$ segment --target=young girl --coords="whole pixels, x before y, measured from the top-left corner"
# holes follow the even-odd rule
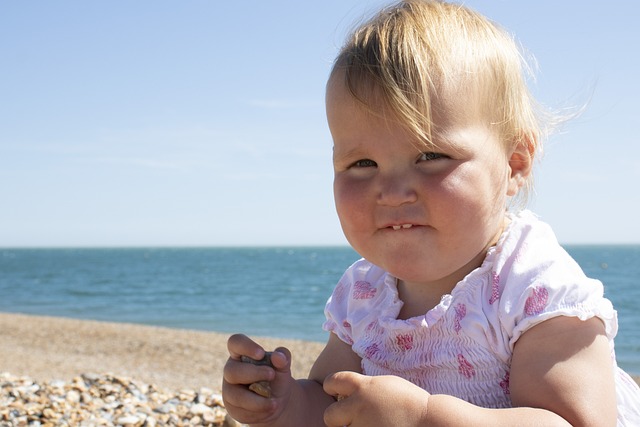
[[[599,282],[588,278],[557,242],[551,229],[528,211],[508,212],[516,197],[525,195],[542,132],[534,104],[524,82],[519,52],[511,38],[486,19],[464,7],[433,0],[406,0],[387,8],[356,30],[338,56],[327,85],[327,116],[334,143],[335,201],[343,232],[362,258],[347,270],[327,303],[325,329],[331,332],[328,343],[311,370],[309,380],[294,380],[290,373],[291,353],[282,347],[271,354],[271,366],[247,364],[241,358],[262,359],[266,351],[244,335],[229,338],[230,357],[224,371],[223,395],[228,412],[241,422],[269,426],[313,426],[568,425],[640,425],[640,390],[616,364],[612,345],[617,329],[616,315]],[[249,390],[248,384],[270,381],[271,397],[263,397]]]

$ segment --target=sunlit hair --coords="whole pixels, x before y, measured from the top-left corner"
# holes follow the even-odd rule
[[[435,0],[404,0],[389,6],[353,31],[337,57],[331,76],[343,74],[347,88],[371,113],[393,118],[408,129],[418,140],[430,147],[438,147],[432,136],[437,132],[432,114],[443,94],[454,100],[462,97],[480,112],[505,145],[526,141],[532,157],[540,153],[543,128],[538,106],[527,88],[524,72],[528,70],[517,45],[509,34],[481,15],[463,6]],[[526,201],[531,182],[527,182],[520,195]]]

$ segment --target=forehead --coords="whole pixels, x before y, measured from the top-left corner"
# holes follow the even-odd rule
[[[345,72],[341,70],[335,70],[331,75],[327,83],[326,92],[326,96],[327,112],[330,113],[332,108],[341,107],[359,108],[373,115],[389,116],[391,112],[390,104],[384,100],[383,92],[382,88],[372,83],[370,79],[360,79],[356,82],[347,83],[347,77]]]
[[[395,118],[396,114],[392,112],[391,108],[384,102],[379,94],[379,90],[372,90],[362,94],[353,94],[345,82],[343,76],[334,74],[327,83],[326,98],[326,111],[328,124],[335,141],[337,136],[341,138],[357,139],[358,133],[365,129],[369,129],[374,125],[384,124],[385,128],[398,127],[399,121]]]
[[[360,120],[368,120],[386,124],[387,127],[402,128],[417,140],[430,145],[436,144],[454,129],[481,126],[491,128],[491,121],[487,102],[483,102],[479,92],[471,88],[443,88],[429,99],[427,111],[421,111],[416,108],[412,111],[413,117],[396,110],[386,98],[383,89],[370,82],[358,82],[356,87],[348,87],[344,71],[337,70],[331,76],[327,84],[326,98],[327,116],[330,128],[340,124],[347,126],[358,116]]]

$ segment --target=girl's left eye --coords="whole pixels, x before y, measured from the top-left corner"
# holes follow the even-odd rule
[[[419,161],[431,161],[446,158],[447,156],[443,154],[434,152],[422,152],[419,158]]]
[[[376,162],[372,160],[368,159],[362,159],[353,163],[352,167],[362,168],[373,167],[377,166]]]

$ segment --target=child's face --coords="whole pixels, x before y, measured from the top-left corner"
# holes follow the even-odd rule
[[[349,242],[360,255],[407,283],[439,283],[449,289],[481,263],[486,249],[497,241],[503,228],[507,194],[512,195],[513,185],[509,163],[509,155],[496,136],[481,121],[479,115],[444,99],[445,109],[433,111],[437,133],[432,136],[439,149],[434,152],[422,152],[413,137],[401,125],[370,115],[352,97],[339,74],[329,82],[327,94],[327,116],[334,143],[334,192],[337,211],[344,232]]]

